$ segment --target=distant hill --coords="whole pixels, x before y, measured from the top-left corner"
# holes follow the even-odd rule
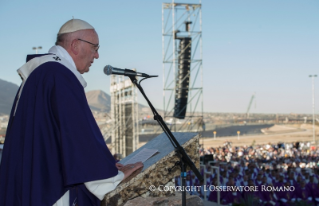
[[[19,87],[18,85],[0,79],[0,115],[5,114],[9,115],[11,110],[14,99]],[[87,100],[91,109],[91,110],[95,111],[106,112],[110,112],[111,106],[111,96],[106,93],[100,90],[94,90],[92,91],[86,92],[86,94]],[[146,107],[146,106],[139,104],[139,110]]]
[[[111,108],[111,96],[106,93],[100,90],[92,90],[94,91],[90,91],[86,92],[86,95],[88,103],[91,109],[91,110],[95,111],[104,112],[110,112]],[[138,104],[138,108],[141,112],[141,109],[146,108],[148,108],[148,106],[145,106],[141,104]]]
[[[92,91],[86,92],[86,97],[91,110],[95,111],[106,112],[110,112],[111,106],[111,99],[110,95],[109,95],[104,92],[100,90],[94,90]]]
[[[0,79],[0,115],[4,115],[3,114],[9,115],[14,101],[15,96],[19,88],[19,86],[10,82],[5,81]]]

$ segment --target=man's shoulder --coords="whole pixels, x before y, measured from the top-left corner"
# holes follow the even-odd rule
[[[49,61],[41,64],[34,69],[28,78],[28,79],[25,84],[37,86],[35,85],[41,85],[41,87],[62,87],[64,88],[66,84],[70,87],[75,88],[80,88],[80,86],[75,76],[74,75],[66,66],[55,61]]]
[[[58,56],[59,55],[49,53],[48,54],[44,54],[28,55],[26,60],[27,60],[26,64],[22,67],[27,67],[33,69],[31,68],[36,68],[42,65],[42,64],[49,63],[59,63],[65,65],[65,61]]]
[[[33,54],[27,55],[26,59],[26,63],[35,58],[42,57],[49,55],[54,55],[51,53],[47,53],[43,54]]]
[[[24,76],[29,76],[30,74],[39,72],[40,69],[38,68],[48,68],[47,70],[49,71],[51,67],[58,68],[63,68],[67,67],[67,64],[58,56],[54,54],[49,54],[44,54],[28,55],[27,57],[27,61],[23,66],[19,68],[18,73],[20,73]]]
[[[30,76],[33,75],[43,75],[51,77],[60,76],[67,76],[72,75],[72,72],[64,65],[54,61],[49,61],[40,65],[34,70]]]
[[[45,54],[47,55],[34,56],[22,67],[25,67],[24,70],[30,72],[30,77],[29,75],[28,79],[32,79],[32,81],[39,82],[39,81],[45,83],[45,82],[49,83],[50,82],[55,84],[58,80],[59,83],[67,82],[70,83],[74,82],[75,85],[78,85],[78,81],[76,77],[71,70],[72,66],[65,61],[65,59],[61,58],[57,55],[53,54]]]

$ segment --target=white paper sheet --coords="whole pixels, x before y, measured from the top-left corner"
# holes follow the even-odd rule
[[[128,164],[133,164],[137,162],[144,162],[151,157],[156,153],[159,151],[156,149],[149,149],[145,148],[143,149],[130,159],[126,162],[124,163],[125,165]]]

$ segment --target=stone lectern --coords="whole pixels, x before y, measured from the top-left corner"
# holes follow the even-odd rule
[[[159,191],[157,188],[153,191],[149,190],[151,185],[158,187],[161,185],[165,186],[169,182],[176,176],[180,175],[180,166],[174,166],[176,162],[180,160],[176,154],[172,145],[172,144],[164,132],[125,158],[120,161],[120,163],[124,164],[135,155],[144,148],[151,149],[157,149],[159,152],[144,162],[144,166],[141,172],[137,175],[125,182],[120,183],[116,189],[106,195],[101,204],[101,206],[118,205],[124,205],[129,200],[139,196],[147,197],[148,196],[158,197],[171,195],[173,191]],[[173,133],[179,144],[183,147],[190,158],[198,169],[200,165],[199,150],[199,135],[196,133],[182,133],[177,132]],[[171,172],[167,170],[173,168]],[[190,171],[190,168],[186,169]]]

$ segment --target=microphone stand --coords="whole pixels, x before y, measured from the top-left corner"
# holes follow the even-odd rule
[[[186,206],[186,192],[185,188],[186,184],[186,168],[188,165],[195,174],[200,182],[202,183],[204,179],[196,167],[183,148],[176,139],[170,130],[167,126],[163,119],[158,113],[149,100],[144,92],[144,91],[140,84],[145,79],[153,77],[158,77],[156,76],[149,76],[142,79],[141,79],[139,83],[135,76],[131,75],[127,75],[136,86],[142,94],[145,99],[153,112],[154,118],[159,124],[169,139],[175,149],[175,151],[181,160],[175,164],[180,165],[181,169],[182,187],[182,206]]]

